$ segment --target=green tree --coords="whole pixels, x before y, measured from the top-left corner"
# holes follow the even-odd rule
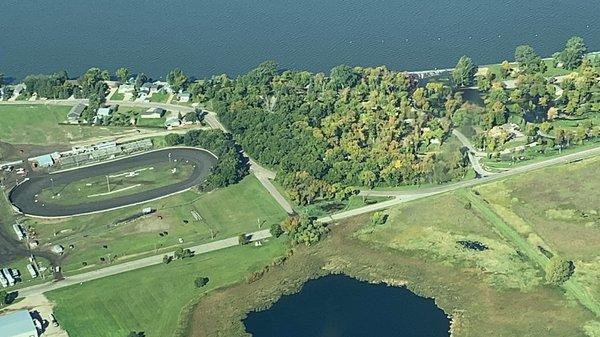
[[[360,75],[356,72],[350,67],[346,65],[341,65],[335,67],[331,69],[330,76],[330,82],[333,88],[336,89],[344,88],[348,87],[352,87],[356,85],[360,79]]]
[[[292,242],[295,244],[304,244],[308,246],[316,243],[328,232],[328,228],[322,223],[316,222],[314,218],[302,217],[300,220],[299,225],[292,233]]]
[[[181,144],[183,142],[183,138],[181,135],[173,133],[172,133],[165,135],[165,142],[167,146],[173,146]]]
[[[573,70],[579,67],[582,63],[584,57],[587,51],[587,48],[582,37],[575,36],[570,38],[567,42],[564,50],[560,54],[559,58],[562,63],[564,68],[569,70]]]
[[[194,254],[193,253],[190,249],[185,249],[181,247],[178,247],[174,253],[174,257],[177,259],[183,259],[191,257],[193,257]]]
[[[185,88],[189,80],[187,76],[183,73],[183,71],[178,68],[175,69],[168,73],[167,77],[167,81],[174,92],[178,92],[181,90],[185,90]]]
[[[197,277],[194,282],[194,283],[197,288],[201,288],[205,286],[209,281],[209,278],[207,277]]]
[[[238,237],[238,241],[239,245],[245,245],[249,243],[250,242],[249,237],[248,235],[244,233],[245,234],[239,234]]]
[[[270,229],[270,233],[273,237],[278,238],[283,234],[284,234],[284,232],[280,224],[276,223],[272,225]]]
[[[508,78],[511,74],[513,70],[511,64],[506,60],[505,60],[501,63],[500,72],[502,79],[504,79]]]
[[[5,81],[4,78],[4,74],[0,72],[0,87],[1,87],[5,84],[4,81]]]
[[[371,217],[371,223],[374,225],[382,225],[386,223],[388,218],[388,214],[382,211],[376,211]]]
[[[146,336],[144,332],[140,332],[132,331],[126,336],[129,337],[144,337]]]
[[[462,56],[459,60],[457,64],[452,73],[452,77],[454,85],[460,87],[464,87],[469,86],[473,84],[475,75],[477,72],[477,66],[473,63],[472,59],[466,56]]]
[[[120,82],[124,83],[128,80],[131,75],[130,69],[123,67],[117,69],[115,74],[120,81]]]
[[[555,285],[559,285],[567,281],[571,277],[574,272],[574,266],[573,262],[562,258],[557,256],[553,256],[548,263],[545,269],[546,276],[546,280],[550,283]]]
[[[531,46],[527,45],[521,45],[516,48],[515,53],[515,60],[518,64],[520,71],[529,74],[540,73],[544,73],[546,70],[546,66],[541,58],[534,50]]]
[[[6,291],[2,290],[0,290],[0,306],[6,305],[8,301],[8,293]]]

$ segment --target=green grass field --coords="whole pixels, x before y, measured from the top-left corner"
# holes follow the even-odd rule
[[[50,188],[42,190],[38,197],[39,202],[50,203],[61,205],[79,205],[82,201],[91,202],[105,200],[118,196],[122,196],[137,193],[147,189],[153,189],[162,187],[181,182],[189,178],[193,170],[192,164],[178,163],[158,163],[154,165],[146,167],[140,167],[133,170],[122,172],[114,172],[107,177],[103,176],[92,177],[67,184],[56,185]]]
[[[164,128],[165,126],[166,118],[161,118],[152,119],[144,118],[138,118],[136,122],[136,126],[139,127],[160,127]]]
[[[3,121],[0,124],[0,140],[15,144],[37,144],[41,145],[64,144],[68,143],[72,141],[85,140],[95,137],[114,135],[123,132],[124,128],[110,127],[94,127],[71,125],[59,125],[58,123],[65,121],[70,107],[66,106],[36,105],[20,105],[0,104],[0,119]]]
[[[115,100],[122,101],[124,99],[125,95],[124,93],[115,92],[110,98],[110,100]]]
[[[161,91],[161,92],[154,93],[150,98],[150,102],[154,102],[165,103],[168,99],[170,95],[170,94]]]
[[[147,337],[158,336],[164,337],[173,336],[180,325],[180,319],[187,320],[186,308],[208,291],[242,281],[250,274],[269,264],[276,258],[283,255],[285,251],[284,245],[275,239],[260,247],[248,246],[234,247],[184,260],[176,260],[167,265],[158,265],[77,285],[47,293],[47,297],[56,304],[54,313],[64,329],[72,336],[90,336],[123,337],[131,331],[143,331]],[[194,280],[200,276],[209,278],[209,283],[202,288],[195,288]]]
[[[179,244],[179,238],[184,239],[184,244],[189,246],[234,236],[240,233],[255,231],[281,221],[285,218],[286,214],[262,186],[254,176],[248,176],[241,183],[203,194],[190,191],[145,204],[94,215],[58,220],[27,219],[26,224],[35,227],[41,245],[47,247],[57,243],[67,247],[73,245],[74,249],[68,249],[63,264],[63,269],[66,274],[70,274],[104,266],[109,261],[122,261],[146,254],[169,250]],[[129,222],[114,224],[117,220],[129,217],[141,211],[145,206],[157,209],[156,213]],[[197,212],[202,219],[195,220],[191,211]],[[166,232],[169,235],[158,235]]]

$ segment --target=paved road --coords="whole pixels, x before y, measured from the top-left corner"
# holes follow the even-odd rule
[[[189,189],[202,183],[210,173],[210,169],[214,166],[217,160],[214,156],[205,150],[190,148],[177,147],[153,151],[91,166],[51,174],[33,175],[27,180],[16,187],[9,193],[9,199],[22,213],[33,216],[48,217],[61,217],[79,215],[109,210],[160,198]],[[83,179],[98,176],[102,176],[146,166],[151,166],[161,162],[168,162],[169,160],[188,161],[195,166],[189,178],[181,182],[133,194],[97,201],[88,201],[82,200],[81,204],[69,206],[49,203],[35,202],[36,196],[43,190],[55,185],[59,186]]]
[[[486,170],[482,167],[480,163],[480,159],[486,155],[486,153],[478,150],[473,146],[469,139],[465,136],[458,130],[454,129],[452,132],[459,140],[468,150],[468,156],[472,167],[478,175],[480,177],[484,177],[495,174]]]
[[[566,163],[600,155],[600,147],[584,150],[566,155],[526,165],[520,166],[490,176],[435,187],[404,191],[377,191],[373,190],[360,192],[361,195],[394,197],[394,199],[335,214],[317,219],[321,222],[329,222],[347,218],[362,214],[385,209],[406,202],[466,187],[470,187],[519,174],[547,167]]]
[[[68,277],[60,281],[46,283],[25,288],[19,289],[18,292],[19,297],[26,297],[41,294],[46,292],[97,279],[159,264],[163,263],[163,255],[173,256],[175,252],[170,252],[165,254],[160,254],[128,262],[118,264],[104,268]],[[189,248],[196,255],[215,251],[239,245],[238,236],[195,246]],[[248,234],[251,242],[265,239],[271,237],[269,230],[262,230]]]
[[[273,172],[263,167],[249,157],[250,167],[251,170],[262,184],[281,207],[289,214],[293,214],[294,211],[291,205],[279,191],[274,185],[271,180],[275,178],[276,174]],[[213,112],[209,112],[205,117],[205,119],[209,125],[214,128],[222,130],[224,132],[229,132],[218,120]]]

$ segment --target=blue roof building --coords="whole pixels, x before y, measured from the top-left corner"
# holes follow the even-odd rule
[[[47,155],[42,155],[37,157],[31,158],[28,160],[37,163],[37,166],[42,168],[49,167],[53,165],[54,165],[54,160],[51,154],[45,154]]]
[[[36,328],[33,322],[32,318],[27,310],[21,310],[4,315],[0,317],[0,337],[38,337],[38,333]]]

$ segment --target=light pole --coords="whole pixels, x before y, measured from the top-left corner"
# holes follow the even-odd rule
[[[170,165],[171,163],[171,155],[172,155],[169,151],[168,156]]]

